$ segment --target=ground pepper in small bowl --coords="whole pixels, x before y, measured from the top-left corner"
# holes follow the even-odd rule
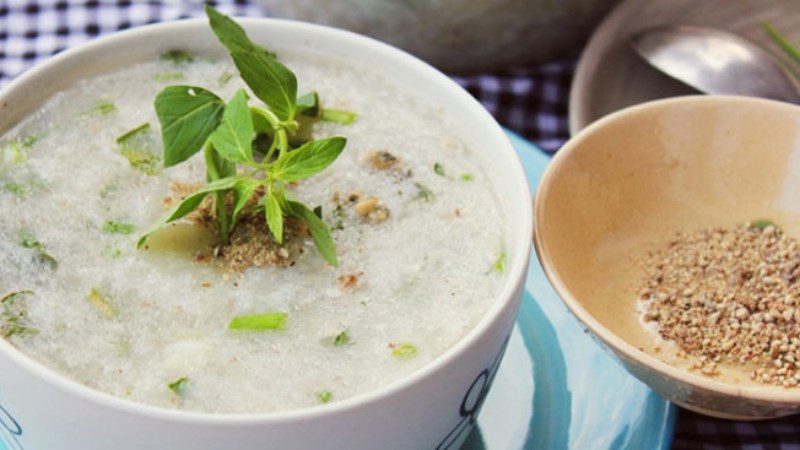
[[[670,240],[647,254],[645,261],[645,276],[639,293],[644,321],[655,324],[658,333],[662,338],[677,345],[680,350],[679,355],[697,360],[691,367],[709,376],[718,375],[721,364],[744,367],[752,380],[792,388],[800,383],[800,249],[800,243],[769,221],[757,221],[731,228],[710,228],[691,233],[679,233]]]

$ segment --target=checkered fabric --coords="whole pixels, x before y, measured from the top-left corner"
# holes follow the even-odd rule
[[[0,87],[36,63],[54,54],[100,35],[150,23],[201,16],[203,1],[193,0],[0,0]],[[564,60],[536,66],[473,76],[453,77],[471,93],[505,126],[528,138],[547,151],[554,153],[568,137],[567,115],[568,91],[576,61],[575,55],[567,55]],[[800,450],[800,416],[770,421],[746,423],[713,419],[682,410],[679,415],[673,447],[677,449],[697,449]],[[243,0],[212,2],[224,13],[242,16],[268,16],[269,12],[260,5]]]

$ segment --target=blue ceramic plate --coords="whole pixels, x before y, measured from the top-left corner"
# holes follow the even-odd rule
[[[671,443],[676,409],[629,374],[593,341],[566,308],[548,283],[538,262],[534,256],[529,272],[519,320],[510,340],[506,355],[497,373],[493,387],[477,420],[479,427],[472,433],[463,450],[557,449],[668,449]],[[522,161],[532,189],[536,186],[549,159],[541,150],[519,137],[508,134]],[[0,450],[8,450],[3,444],[0,433]]]
[[[579,323],[569,312],[548,282],[535,255],[529,269],[519,320],[510,340],[507,352],[477,421],[479,426],[465,445],[464,450],[482,449],[495,450],[521,449],[668,449],[671,443],[676,412],[674,407],[628,373],[590,337]],[[538,148],[516,135],[508,133],[523,165],[533,191],[550,159]]]

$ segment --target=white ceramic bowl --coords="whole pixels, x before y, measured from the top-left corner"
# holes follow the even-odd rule
[[[508,240],[512,250],[506,283],[481,322],[453,347],[431,363],[401,381],[354,398],[311,409],[263,415],[208,415],[151,407],[101,393],[70,380],[30,358],[0,338],[0,436],[5,438],[11,449],[114,450],[171,449],[357,449],[457,449],[473,425],[476,414],[488,390],[515,320],[530,254],[532,220],[530,196],[524,172],[510,144],[496,122],[471,96],[440,72],[400,50],[359,35],[317,25],[266,19],[244,19],[239,21],[254,40],[276,50],[299,49],[315,51],[371,65],[398,83],[448,110],[462,126],[457,135],[477,151],[498,190],[498,198],[509,221]],[[169,48],[183,48],[199,54],[224,54],[204,19],[148,26],[106,37],[63,53],[29,71],[0,92],[0,132],[8,129],[55,93],[80,80],[135,63],[154,59]]]

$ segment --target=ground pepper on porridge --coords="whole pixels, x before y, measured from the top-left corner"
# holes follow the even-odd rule
[[[660,337],[678,344],[682,356],[697,360],[690,367],[710,376],[719,375],[719,364],[731,364],[747,368],[750,378],[758,382],[789,387],[797,386],[800,380],[800,243],[769,221],[759,221],[733,228],[710,228],[691,233],[681,233],[647,255],[645,262],[646,277],[639,293],[644,321],[656,324]]]

